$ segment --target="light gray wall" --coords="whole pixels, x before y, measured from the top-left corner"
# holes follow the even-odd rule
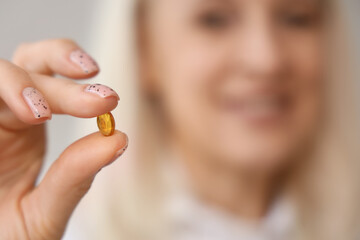
[[[0,58],[10,59],[14,50],[21,42],[36,41],[49,38],[72,38],[79,42],[82,46],[86,47],[88,43],[87,39],[89,31],[93,22],[94,9],[96,0],[0,0]]]

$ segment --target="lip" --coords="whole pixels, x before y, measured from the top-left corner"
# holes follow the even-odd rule
[[[273,126],[277,124],[283,123],[287,117],[293,103],[292,99],[289,94],[281,93],[268,93],[266,94],[253,94],[245,96],[231,96],[227,95],[221,102],[220,107],[225,114],[247,123],[251,125],[262,126]]]

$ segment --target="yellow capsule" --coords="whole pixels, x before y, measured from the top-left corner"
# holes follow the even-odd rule
[[[109,113],[104,114],[97,117],[97,124],[100,131],[104,136],[110,136],[114,133],[115,127],[115,123],[113,115],[109,112]]]

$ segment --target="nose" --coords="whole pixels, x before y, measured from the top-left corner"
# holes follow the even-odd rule
[[[246,75],[246,78],[255,79],[278,79],[281,74],[288,68],[288,63],[285,58],[286,52],[285,47],[282,45],[280,36],[276,32],[276,30],[272,28],[270,22],[264,19],[258,19],[249,24],[240,31],[238,32],[233,53],[235,57],[235,64],[236,68]]]

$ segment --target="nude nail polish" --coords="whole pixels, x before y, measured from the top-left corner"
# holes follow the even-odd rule
[[[84,91],[87,92],[91,93],[96,94],[101,97],[103,98],[112,97],[116,97],[119,101],[120,99],[120,98],[116,92],[111,88],[101,84],[91,84],[91,85],[86,86]]]
[[[76,50],[71,53],[70,56],[71,61],[78,65],[84,72],[88,74],[98,71],[99,69],[98,65],[88,54],[81,50]]]
[[[126,136],[127,137],[126,144],[124,147],[118,150],[110,161],[110,163],[111,163],[117,159],[124,153],[128,146],[128,137]]]
[[[24,89],[22,93],[25,100],[28,105],[36,118],[42,118],[46,117],[47,118],[51,118],[51,111],[49,105],[41,93],[36,89],[31,87],[28,87]]]

